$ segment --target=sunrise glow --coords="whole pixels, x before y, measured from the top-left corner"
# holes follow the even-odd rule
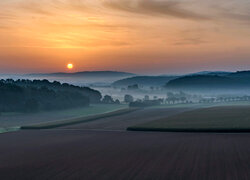
[[[121,71],[148,73],[175,73],[195,71],[205,69],[220,69],[235,70],[240,62],[242,68],[250,68],[250,53],[249,9],[249,0],[234,0],[232,4],[225,0],[213,0],[209,1],[189,0],[176,2],[165,0],[158,1],[154,0],[61,0],[54,1],[48,0],[38,1],[34,0],[0,0],[0,60],[0,72],[58,72],[66,70],[62,65],[67,57],[78,63],[77,70],[98,70],[113,69]]]
[[[73,64],[69,63],[67,66],[68,69],[73,69],[74,65],[73,67]]]

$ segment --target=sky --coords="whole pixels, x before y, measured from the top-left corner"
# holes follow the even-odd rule
[[[148,74],[164,74],[183,73],[207,70],[225,70],[232,71],[250,69],[250,0],[244,0],[38,0],[0,0],[0,73],[23,73],[46,72],[68,72],[66,65],[70,63],[74,64],[74,71],[111,70]]]

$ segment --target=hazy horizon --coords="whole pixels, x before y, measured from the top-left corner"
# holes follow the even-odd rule
[[[203,69],[205,70],[189,71],[185,73],[186,72],[167,73],[169,72],[158,73],[160,72],[152,73],[148,73],[132,72],[128,71],[110,70],[90,70],[92,71],[87,70],[71,71],[67,70],[63,71],[59,72],[61,71],[56,72],[58,71],[46,72],[48,71],[43,72],[38,71],[38,72],[33,71],[29,72],[21,72],[19,73],[11,72],[3,73],[5,72],[0,72],[0,76],[3,75],[24,75],[41,74],[54,74],[61,73],[72,74],[82,72],[114,72],[129,73],[134,74],[140,76],[144,76],[142,75],[149,76],[153,76],[170,75],[184,75],[196,73],[205,72],[230,72],[245,71],[250,71],[250,70],[246,69],[229,70],[225,70],[221,69],[215,70]]]

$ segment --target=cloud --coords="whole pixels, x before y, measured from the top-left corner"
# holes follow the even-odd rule
[[[194,38],[190,37],[190,38],[181,39],[181,40],[174,43],[173,45],[199,45],[208,43],[209,42],[204,40],[200,37],[196,37]]]
[[[209,19],[210,18],[205,15],[188,10],[184,8],[183,9],[184,2],[173,1],[155,0],[106,0],[102,3],[107,7],[116,10],[124,11],[132,13],[148,15],[154,16],[158,15],[159,16],[164,16],[180,18],[184,19],[201,20]]]
[[[60,11],[65,13],[69,11],[74,11],[85,12],[89,10],[89,7],[87,7],[85,0],[43,0],[39,1],[35,0],[23,0],[19,5],[19,7],[28,12],[33,13],[44,15],[54,15],[58,13]]]
[[[9,20],[16,19],[16,16],[8,13],[0,13],[0,20]]]
[[[222,14],[222,17],[224,17],[228,19],[233,20],[239,21],[246,22],[250,23],[250,14],[247,14],[233,13],[226,12]]]
[[[38,14],[43,15],[50,15],[54,14],[50,11],[50,6],[44,2],[40,2],[31,0],[27,1],[23,1],[19,4],[19,8],[20,8],[26,12]]]
[[[250,21],[250,3],[246,1],[244,2],[243,0],[239,0],[235,2],[232,1],[231,3],[226,1],[223,3],[217,3],[217,4],[212,6],[214,11],[215,11],[213,15],[214,17],[214,19],[221,20],[226,20],[244,22],[249,23]]]

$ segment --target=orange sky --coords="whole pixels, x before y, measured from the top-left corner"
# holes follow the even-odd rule
[[[203,70],[229,70],[250,69],[250,5],[249,0],[180,0],[174,1],[160,0],[35,0],[0,0],[0,73],[19,73],[67,71],[66,67],[67,63],[74,63],[74,71],[95,70],[116,70],[143,73],[179,73]]]

